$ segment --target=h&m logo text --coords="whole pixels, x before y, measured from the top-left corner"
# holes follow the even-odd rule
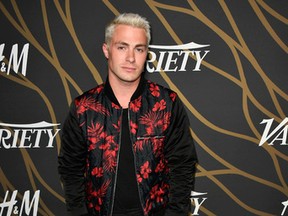
[[[24,215],[30,215],[31,210],[33,209],[33,216],[37,216],[38,207],[39,203],[40,195],[40,190],[35,191],[34,195],[31,201],[30,200],[30,191],[25,191],[20,208],[20,210],[17,204],[18,202],[16,198],[17,198],[18,191],[16,189],[12,194],[9,202],[9,199],[8,201],[9,191],[6,191],[5,197],[2,203],[0,203],[0,215],[4,215],[8,216],[15,215],[23,216]]]
[[[5,58],[4,53],[5,44],[3,43],[1,44],[0,45],[0,72],[6,73],[8,76],[10,73],[11,68],[16,74],[17,74],[20,68],[20,65],[22,61],[21,74],[24,76],[26,76],[27,63],[28,59],[29,45],[29,43],[28,43],[24,45],[20,55],[18,59],[18,44],[14,44],[11,49],[10,56],[8,62],[8,66],[5,64],[4,59]]]

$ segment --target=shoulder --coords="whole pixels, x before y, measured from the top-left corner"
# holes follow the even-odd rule
[[[93,88],[86,91],[80,95],[75,98],[74,101],[74,102],[76,106],[80,104],[81,104],[86,101],[86,102],[90,100],[95,100],[103,91],[104,87],[104,83],[102,84],[101,84]]]
[[[177,93],[169,88],[152,81],[148,80],[147,81],[148,89],[150,94],[151,94],[155,97],[162,97],[169,98],[174,102],[178,96]]]

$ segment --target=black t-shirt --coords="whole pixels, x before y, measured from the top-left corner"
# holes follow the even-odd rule
[[[118,214],[122,214],[139,216],[143,216],[143,211],[140,202],[138,189],[135,169],[134,154],[133,156],[132,144],[130,138],[130,134],[128,120],[128,109],[123,109],[122,122],[121,141],[120,148],[118,169],[117,173],[116,188],[114,208],[113,213]]]

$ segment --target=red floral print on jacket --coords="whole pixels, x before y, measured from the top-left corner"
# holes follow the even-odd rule
[[[153,108],[152,111],[155,111],[153,112],[164,110],[166,107],[166,103],[164,99],[163,98],[160,102],[156,102],[156,103]]]
[[[102,177],[103,175],[103,168],[101,167],[96,167],[92,170],[91,174],[94,176],[98,177]]]
[[[143,124],[147,127],[146,128],[147,135],[153,135],[156,128],[158,127],[162,128],[163,131],[165,131],[170,122],[170,119],[171,113],[162,111],[158,112],[149,111],[149,112],[139,118],[141,124]]]
[[[162,185],[157,184],[154,186],[152,188],[149,194],[150,195],[149,199],[146,200],[146,205],[144,209],[144,213],[147,214],[151,210],[153,201],[154,202],[161,203],[165,202],[163,198],[165,193],[169,187],[169,185],[164,183],[160,184]]]
[[[98,101],[91,97],[84,97],[79,100],[81,101],[76,101],[77,109],[77,114],[79,115],[90,109],[94,111],[105,115],[110,116],[110,114],[108,110]]]
[[[93,208],[97,211],[99,212],[103,203],[103,198],[106,196],[107,190],[111,182],[111,180],[108,180],[104,182],[99,189],[96,189],[96,190],[92,188],[92,184],[90,183],[89,182],[88,191],[89,197],[87,197],[88,199],[88,206],[89,208]]]
[[[87,133],[88,135],[88,139],[91,144],[89,146],[88,151],[90,151],[96,148],[96,144],[102,139],[106,137],[106,133],[103,130],[103,126],[99,123],[92,124],[94,123],[92,122],[90,126],[88,126]]]
[[[141,106],[141,103],[142,97],[139,97],[139,98],[135,100],[130,103],[130,109],[134,112],[138,112]]]
[[[143,178],[146,179],[150,176],[149,175],[152,171],[149,165],[149,161],[146,161],[141,167],[141,168],[140,172]]]
[[[150,90],[152,95],[156,97],[159,97],[160,95],[159,87],[153,83],[150,83],[150,87],[149,90]]]

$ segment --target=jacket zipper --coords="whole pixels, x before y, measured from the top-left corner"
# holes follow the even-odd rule
[[[121,117],[120,128],[119,143],[119,147],[117,155],[117,161],[116,165],[117,165],[115,174],[115,178],[113,191],[112,200],[111,211],[109,212],[111,212],[110,216],[114,215],[113,214],[114,205],[115,197],[116,189],[117,177],[118,173],[119,161],[121,146],[122,129],[123,115],[123,110],[121,107]]]
[[[130,103],[129,101],[128,108],[128,121],[129,133],[132,146],[131,144],[131,146],[133,155],[134,163],[134,168],[136,180],[138,194],[139,198],[143,213],[144,215],[144,211],[143,202],[142,198],[140,194],[139,185],[137,179],[136,165],[135,154],[133,149],[133,145],[132,141],[133,143],[131,136],[130,127],[131,129],[130,124],[130,111],[129,106],[130,108]]]
[[[137,140],[141,140],[154,139],[160,139],[165,137],[166,136],[159,135],[157,136],[149,136],[141,137],[137,137]]]

